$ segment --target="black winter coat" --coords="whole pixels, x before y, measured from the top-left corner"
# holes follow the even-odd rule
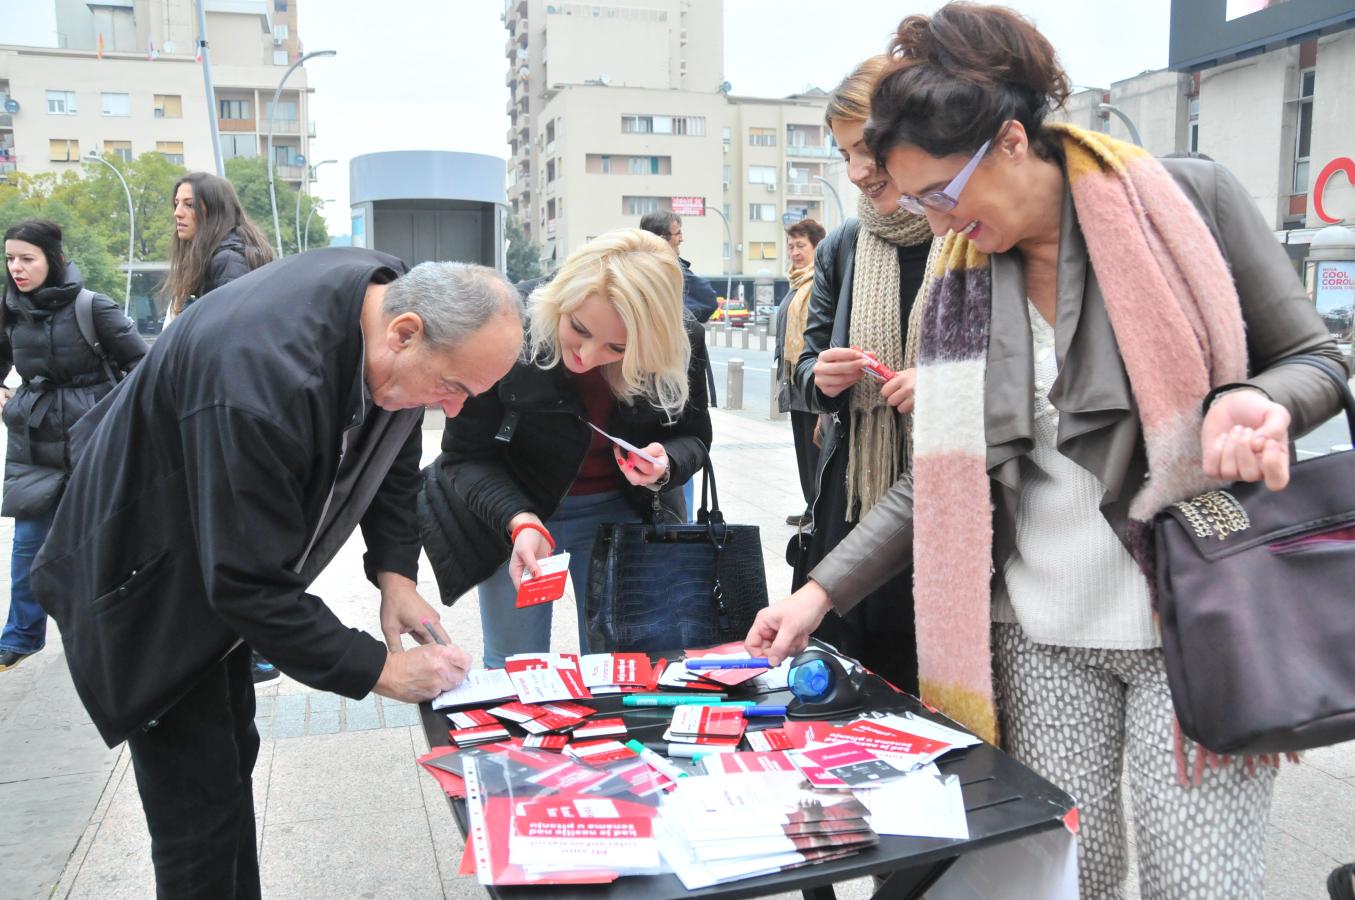
[[[199,297],[246,274],[251,270],[245,255],[245,246],[235,229],[231,229],[215,251],[208,265],[206,276],[197,294]]]
[[[69,265],[60,284],[40,288],[26,294],[11,291],[4,301],[3,327],[0,331],[0,381],[15,367],[23,381],[0,413],[8,432],[3,497],[0,514],[17,518],[37,518],[55,505],[73,465],[67,441],[71,427],[113,388],[98,356],[80,334],[74,302],[82,287],[78,269]],[[145,355],[147,348],[132,322],[110,298],[95,293],[93,305],[94,329],[105,351],[119,370],[128,372]]]
[[[343,247],[290,256],[223,287],[217,302],[195,304],[161,336],[140,366],[74,430],[77,464],[32,574],[34,594],[60,627],[73,682],[96,727],[111,747],[174,705],[242,639],[287,674],[316,689],[360,699],[374,687],[388,656],[384,643],[342,622],[308,586],[359,523],[367,548],[363,566],[370,580],[385,570],[417,579],[419,544],[413,513],[418,484],[423,410],[376,411],[364,389],[361,309],[369,283],[387,283],[407,269],[399,259],[371,250]],[[330,503],[350,438],[380,431],[381,444],[369,454],[348,454],[359,481],[342,502]]]
[[[529,510],[545,521],[555,513],[581,468],[591,441],[585,408],[562,363],[547,371],[529,362],[520,362],[494,389],[467,401],[458,417],[447,421],[440,455],[425,471],[418,507],[420,530],[445,604],[451,605],[464,593],[491,575],[512,553],[507,523],[517,514]],[[688,318],[687,331],[692,350],[688,373],[689,400],[677,422],[666,425],[662,413],[647,404],[619,405],[613,420],[602,428],[640,447],[654,441],[662,443],[670,459],[669,488],[661,493],[629,485],[617,470],[617,486],[643,517],[682,515],[681,486],[702,467],[712,437],[705,378],[707,359],[703,327]]]

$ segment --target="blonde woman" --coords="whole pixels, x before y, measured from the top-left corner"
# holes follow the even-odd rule
[[[424,541],[446,604],[478,584],[486,667],[502,666],[507,655],[549,650],[552,603],[516,608],[516,590],[525,572],[537,573],[537,561],[553,552],[568,551],[579,612],[580,649],[587,650],[583,608],[597,524],[648,520],[685,521],[680,486],[700,468],[712,436],[704,377],[706,353],[702,328],[682,310],[683,275],[676,256],[662,239],[634,228],[604,233],[570,255],[556,275],[529,297],[527,355],[492,391],[467,399],[461,415],[447,423],[441,456],[426,470],[419,512]],[[652,464],[607,442],[590,424],[629,442],[657,461]]]

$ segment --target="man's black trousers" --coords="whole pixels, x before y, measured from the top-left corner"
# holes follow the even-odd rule
[[[254,722],[255,702],[250,649],[242,644],[209,671],[187,696],[163,715],[154,726],[133,734],[128,743],[151,838],[158,897],[163,898],[260,898],[251,776],[261,742]]]

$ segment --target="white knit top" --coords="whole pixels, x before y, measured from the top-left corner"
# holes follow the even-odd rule
[[[1056,444],[1060,412],[1049,402],[1049,391],[1058,375],[1054,329],[1028,301],[1034,354],[1034,448],[1022,461],[1022,483],[1016,517],[1015,551],[1004,565],[1008,598],[997,598],[993,612],[995,621],[1018,622],[1031,640],[1041,644],[1116,649],[1142,649],[1160,646],[1160,636],[1152,617],[1146,579],[1098,509],[1105,488],[1096,477],[1058,451]]]

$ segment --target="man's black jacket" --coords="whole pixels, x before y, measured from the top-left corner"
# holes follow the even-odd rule
[[[323,517],[340,462],[343,433],[378,415],[365,397],[360,312],[368,283],[389,281],[406,270],[398,259],[374,251],[346,248],[300,254],[260,268],[218,289],[217,302],[194,304],[168,329],[133,373],[80,424],[72,440],[79,459],[31,578],[39,600],[59,624],[74,684],[100,733],[111,746],[168,709],[241,638],[288,674],[315,688],[359,699],[372,689],[386,660],[386,647],[366,633],[344,626],[319,598],[305,592],[310,579],[325,561],[307,548]],[[384,570],[416,578],[419,543],[414,517],[422,409],[395,412],[388,431],[401,447],[370,504],[328,521],[334,532],[350,533],[359,514],[368,550],[364,560],[369,579]]]

